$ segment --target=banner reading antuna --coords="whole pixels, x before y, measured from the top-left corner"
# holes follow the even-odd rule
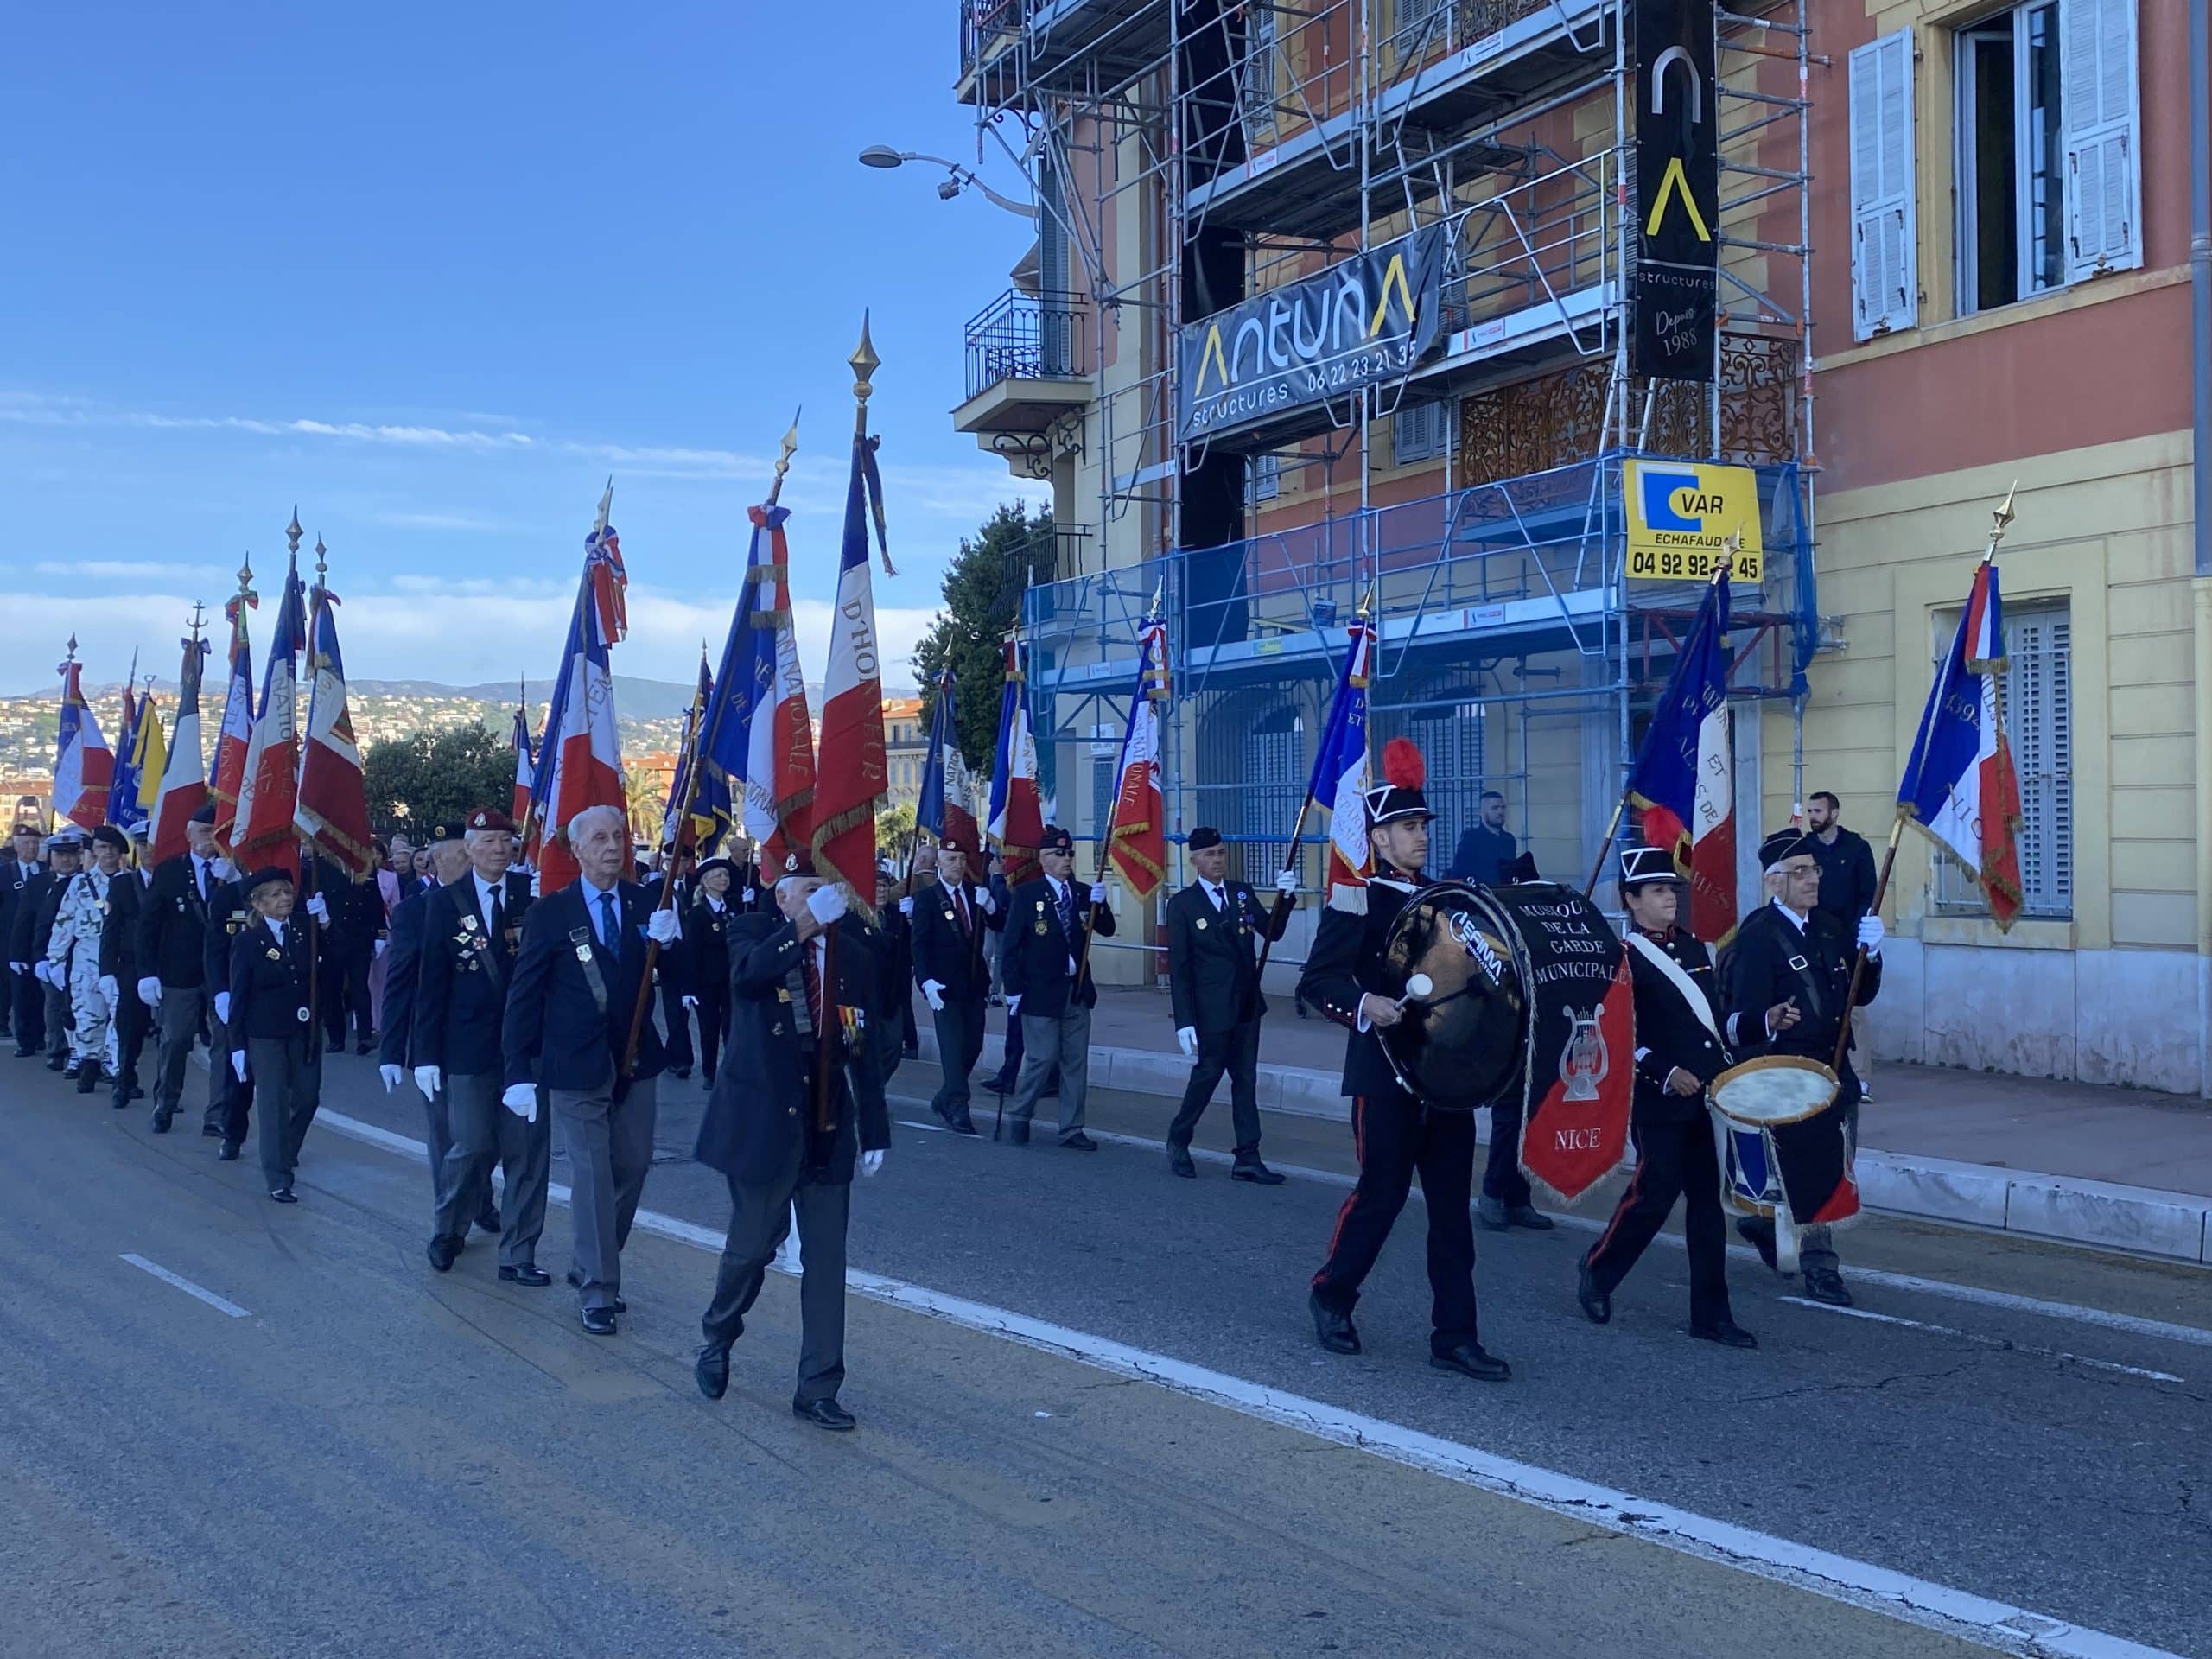
[[[1255,423],[1408,373],[1434,345],[1440,334],[1441,286],[1448,226],[1439,223],[1347,259],[1325,271],[1260,295],[1179,330],[1178,438],[1188,442]]]

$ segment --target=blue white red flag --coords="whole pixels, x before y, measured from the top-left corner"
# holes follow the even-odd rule
[[[137,804],[141,778],[136,764],[144,735],[141,728],[141,706],[135,687],[137,655],[134,652],[130,675],[124,684],[118,734],[119,747],[111,772],[105,807],[105,821],[128,834],[144,821]]]
[[[150,831],[149,858],[156,863],[188,850],[186,824],[207,802],[208,792],[201,739],[200,707],[205,664],[213,648],[196,634],[182,642],[179,703],[162,771],[159,778]]]
[[[692,709],[687,714],[686,728],[663,818],[662,843],[664,850],[694,859],[708,856],[727,825],[728,793],[717,770],[703,763],[704,717],[713,703],[715,684],[702,655]]]
[[[102,824],[116,760],[81,690],[81,665],[74,659],[75,640],[72,638],[69,656],[57,669],[62,677],[62,694],[52,798],[56,822],[70,821],[89,830]]]
[[[890,575],[880,484],[875,457],[878,439],[857,430],[854,438],[836,603],[833,611],[812,810],[812,850],[818,874],[842,885],[855,910],[873,922],[876,861],[875,817],[888,785],[882,702],[881,649],[873,596],[869,532],[872,525]]]
[[[234,861],[238,804],[253,728],[253,679],[247,611],[257,607],[257,595],[247,588],[226,603],[225,613],[231,628],[223,710],[208,780],[209,793],[216,804],[216,818],[213,828],[220,852]]]
[[[930,730],[928,748],[916,811],[917,830],[978,851],[973,783],[958,743],[954,676],[949,664],[940,676]]]
[[[1368,722],[1368,683],[1372,639],[1365,619],[1357,617],[1350,627],[1350,640],[1316,757],[1306,799],[1329,815],[1327,869],[1324,885],[1326,906],[1356,915],[1366,912],[1366,887],[1373,870],[1364,799],[1371,784]]]
[[[594,529],[586,539],[586,559],[533,779],[533,849],[541,893],[550,893],[576,880],[581,872],[566,841],[566,828],[579,814],[594,806],[610,805],[627,815],[611,669],[611,645],[621,639],[626,624],[625,572],[614,530],[609,523],[611,482],[602,497]]]
[[[765,503],[748,511],[753,529],[745,576],[702,725],[700,751],[739,830],[756,844],[758,866],[772,879],[791,851],[811,847],[810,820],[814,789],[814,749],[812,727],[788,597],[787,508]]]
[[[262,693],[247,744],[239,781],[233,831],[234,857],[242,874],[269,867],[283,868],[296,879],[300,872],[296,820],[298,803],[299,737],[296,693],[298,656],[306,645],[305,590],[294,562],[288,573],[264,666]]]
[[[1166,860],[1166,813],[1161,768],[1161,737],[1164,711],[1172,694],[1166,628],[1157,596],[1141,630],[1139,670],[1116,773],[1118,782],[1108,836],[1108,860],[1138,898],[1148,896],[1164,878]]]
[[[308,664],[312,674],[308,720],[303,742],[295,818],[298,832],[354,880],[365,879],[378,865],[372,848],[362,757],[350,722],[349,696],[334,620],[339,600],[320,581],[315,589]]]
[[[527,822],[531,795],[531,785],[535,765],[534,747],[529,726],[527,706],[518,701],[511,736],[511,746],[516,756],[515,772],[510,817],[514,824],[520,828]]]
[[[1018,640],[1009,639],[1005,647],[1005,680],[991,777],[988,827],[1007,882],[1015,886],[1038,874],[1044,817],[1039,787],[1039,753],[1032,726],[1026,687],[1026,652]]]
[[[1684,922],[1696,938],[1715,944],[1732,938],[1737,924],[1732,719],[1728,703],[1730,594],[1726,579],[1711,582],[1653,715],[1628,785],[1629,798],[1641,809],[1643,837],[1649,845],[1669,851],[1690,892]]]
[[[1953,855],[1980,888],[1999,930],[2009,930],[2023,906],[2017,839],[2021,814],[2018,781],[2002,717],[2001,680],[2006,665],[1999,585],[1994,561],[1986,557],[1977,569],[1960,624],[1931,691],[1898,793],[1897,810]]]

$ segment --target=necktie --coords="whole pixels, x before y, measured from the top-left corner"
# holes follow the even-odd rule
[[[1209,884],[1208,891],[1218,914],[1226,912],[1224,888]]]
[[[823,986],[814,951],[810,948],[804,960],[804,977],[813,1030],[818,1033],[822,1029],[824,1014]]]
[[[1075,932],[1075,925],[1071,889],[1063,885],[1058,891],[1058,909],[1060,924],[1065,936],[1072,941]]]
[[[503,905],[500,889],[495,887],[489,890],[490,901],[487,912],[488,928],[495,941],[503,940]]]
[[[607,949],[619,954],[619,929],[613,893],[610,891],[600,895],[601,942]]]
[[[972,930],[963,887],[955,887],[956,907],[963,933],[971,933]]]

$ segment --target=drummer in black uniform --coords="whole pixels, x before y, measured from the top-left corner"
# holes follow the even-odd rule
[[[1376,870],[1364,888],[1364,914],[1344,909],[1334,896],[1323,913],[1297,995],[1349,1031],[1342,1091],[1352,1099],[1355,1145],[1361,1166],[1357,1184],[1341,1208],[1326,1260],[1312,1281],[1309,1306],[1321,1346],[1334,1353],[1362,1351],[1351,1311],[1419,1172],[1427,1212],[1427,1265],[1433,1294],[1431,1365],[1481,1380],[1504,1380],[1511,1375],[1507,1363],[1487,1353],[1478,1340],[1471,1201],[1476,1138],[1472,1112],[1433,1109],[1400,1085],[1378,1034],[1402,1018],[1398,1001],[1382,992],[1382,953],[1395,917],[1427,881],[1421,873],[1428,854],[1430,812],[1422,792],[1426,769],[1417,749],[1403,738],[1391,740],[1384,753],[1385,783],[1366,793],[1367,830]]]
[[[1636,1042],[1631,1134],[1638,1155],[1636,1173],[1605,1231],[1581,1262],[1577,1300],[1593,1323],[1609,1322],[1611,1294],[1666,1222],[1678,1195],[1685,1201],[1685,1237],[1691,1269],[1691,1336],[1738,1348],[1755,1347],[1755,1338],[1732,1321],[1726,1278],[1726,1224],[1720,1201],[1720,1171],[1706,1099],[1707,1087],[1732,1061],[1719,1033],[1719,994],[1707,946],[1676,925],[1680,891],[1672,860],[1663,849],[1641,845],[1623,852],[1621,886],[1630,921],[1628,956],[1634,996]]]
[[[1870,1004],[1879,991],[1884,930],[1878,916],[1870,913],[1859,919],[1855,940],[1834,916],[1817,908],[1821,874],[1804,831],[1794,826],[1769,836],[1761,844],[1759,856],[1770,901],[1745,918],[1738,930],[1729,965],[1727,1039],[1739,1058],[1764,1054],[1797,1055],[1828,1065],[1847,1024],[1855,946],[1866,948],[1869,957],[1859,981],[1856,1005]],[[1847,1307],[1853,1300],[1842,1282],[1829,1226],[1814,1224],[1800,1234],[1799,1257],[1806,1295],[1818,1301]],[[1855,1145],[1860,1088],[1847,1044],[1840,1069],[1836,1116],[1847,1170]],[[1737,1225],[1770,1268],[1777,1265],[1774,1224],[1768,1217],[1745,1217]]]

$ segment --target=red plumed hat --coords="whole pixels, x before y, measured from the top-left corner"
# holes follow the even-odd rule
[[[1412,741],[1401,735],[1386,741],[1382,760],[1383,783],[1369,790],[1365,798],[1370,827],[1414,817],[1433,821],[1434,815],[1427,806],[1424,793],[1427,765],[1421,751]]]
[[[1382,759],[1382,773],[1386,783],[1403,789],[1420,791],[1426,787],[1426,758],[1408,737],[1398,736],[1389,739],[1385,744]]]

